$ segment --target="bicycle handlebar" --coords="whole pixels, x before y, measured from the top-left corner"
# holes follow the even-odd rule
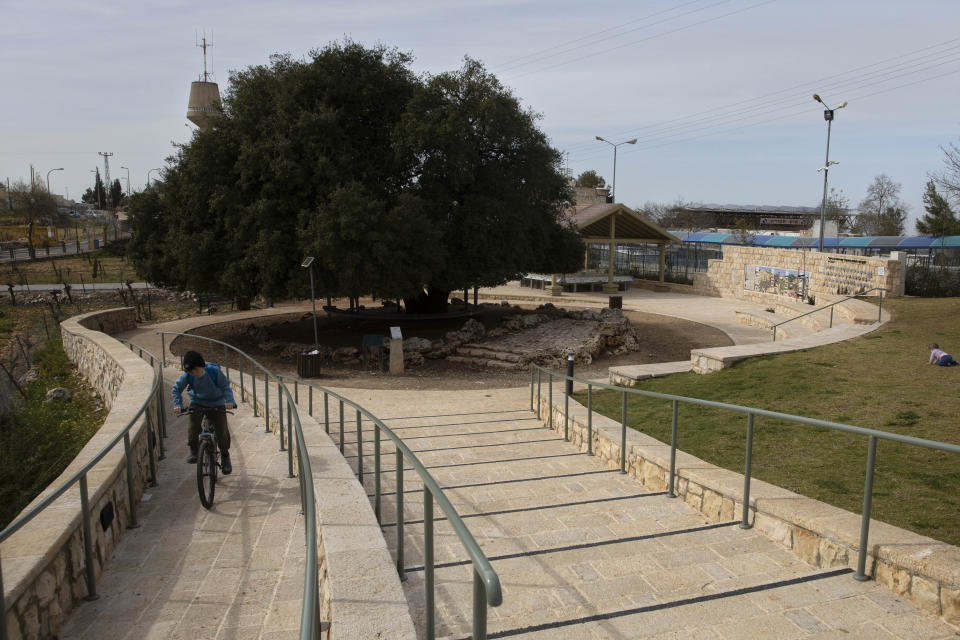
[[[234,411],[228,410],[222,406],[211,407],[188,405],[181,408],[179,416],[187,415],[195,413],[199,413],[218,412],[233,415]]]

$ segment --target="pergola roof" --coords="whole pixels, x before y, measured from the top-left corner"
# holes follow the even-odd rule
[[[625,243],[648,243],[677,244],[681,242],[679,238],[622,204],[616,203],[606,204],[581,204],[572,208],[572,218],[581,237],[586,241],[613,241]],[[611,221],[614,234],[611,237]]]

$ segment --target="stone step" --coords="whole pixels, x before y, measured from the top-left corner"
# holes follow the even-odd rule
[[[524,363],[513,362],[465,355],[451,355],[446,358],[447,361],[463,363],[481,367],[492,368],[507,370],[516,370],[524,368]]]
[[[480,349],[493,352],[513,354],[519,356],[524,356],[525,352],[518,349],[515,349],[505,345],[500,344],[496,345],[496,348],[492,348],[491,343],[466,343],[461,345],[460,349]]]
[[[525,362],[525,358],[515,353],[500,350],[477,346],[471,346],[467,347],[461,347],[457,349],[456,354],[458,355],[512,362],[521,364]]]

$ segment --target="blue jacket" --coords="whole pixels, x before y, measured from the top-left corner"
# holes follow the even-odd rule
[[[196,380],[188,373],[181,374],[174,383],[172,389],[173,407],[182,407],[181,397],[183,390],[187,389],[190,402],[199,406],[212,407],[231,405],[235,408],[237,407],[228,379],[217,364],[209,363],[205,366],[204,374]]]

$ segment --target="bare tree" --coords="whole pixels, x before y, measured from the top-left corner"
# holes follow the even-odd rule
[[[878,174],[867,190],[867,194],[858,206],[858,216],[853,225],[853,232],[867,235],[889,235],[894,236],[903,234],[908,207],[899,197],[902,186],[885,174]]]
[[[21,181],[11,184],[10,195],[14,213],[28,228],[28,241],[33,247],[33,233],[34,227],[37,222],[53,223],[58,213],[56,199],[47,192],[45,185],[37,183],[29,185]]]
[[[843,233],[850,229],[855,219],[855,215],[849,210],[849,199],[842,190],[838,191],[832,187],[826,200],[825,219],[837,224],[837,233]]]
[[[944,166],[943,170],[933,176],[934,181],[955,205],[960,205],[960,147],[955,143],[951,143],[946,147],[941,147],[944,154]]]

